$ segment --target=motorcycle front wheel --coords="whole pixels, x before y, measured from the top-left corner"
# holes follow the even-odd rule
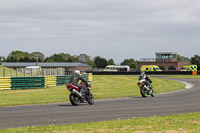
[[[153,88],[152,91],[151,96],[154,97],[155,97],[155,94]]]
[[[142,96],[143,97],[147,97],[147,91],[144,91],[146,90],[142,87],[140,88],[140,92]]]
[[[69,97],[71,104],[75,106],[79,105],[80,101],[80,99],[76,94],[72,94],[72,92]]]
[[[90,92],[87,97],[87,102],[91,105],[95,104],[94,103],[94,98],[92,94]]]

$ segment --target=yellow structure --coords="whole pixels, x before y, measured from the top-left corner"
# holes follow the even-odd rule
[[[163,71],[156,65],[144,65],[141,67],[141,71]]]

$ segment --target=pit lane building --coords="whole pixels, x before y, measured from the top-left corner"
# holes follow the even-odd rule
[[[180,71],[183,66],[186,65],[190,65],[190,62],[188,61],[178,61],[177,54],[176,52],[156,52],[158,53],[154,53],[156,54],[156,58],[142,58],[140,59],[138,65],[139,63],[139,68],[141,68],[143,64],[144,65],[155,65],[159,66],[160,69],[166,71]]]

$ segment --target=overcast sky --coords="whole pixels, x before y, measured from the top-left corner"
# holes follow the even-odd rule
[[[43,53],[46,57],[56,53],[64,52],[73,55],[78,55],[84,53],[93,57],[98,55],[107,59],[113,58],[116,63],[119,63],[128,58],[133,58],[139,60],[139,58],[155,58],[155,52],[176,52],[182,56],[191,57],[196,54],[200,55],[200,0],[0,0],[0,56],[4,56],[7,57],[10,52],[17,50],[25,51],[30,53],[38,51]]]

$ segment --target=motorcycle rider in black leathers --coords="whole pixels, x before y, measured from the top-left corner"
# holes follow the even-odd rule
[[[81,95],[84,89],[85,89],[87,88],[83,86],[78,83],[79,81],[80,80],[84,82],[87,87],[89,86],[87,81],[80,75],[80,70],[75,70],[73,75],[72,76],[70,80],[70,84],[72,84],[79,88],[80,90]]]
[[[151,86],[150,87],[152,90],[153,88],[152,80],[145,74],[145,71],[142,71],[139,77],[139,80],[145,79],[146,80],[142,82],[147,86]]]

